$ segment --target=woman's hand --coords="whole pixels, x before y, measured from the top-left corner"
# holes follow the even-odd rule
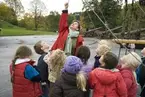
[[[68,3],[66,3],[64,4],[66,11],[68,8]]]

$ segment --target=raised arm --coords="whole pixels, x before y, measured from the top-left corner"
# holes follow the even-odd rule
[[[65,10],[63,10],[60,18],[59,25],[59,33],[63,32],[64,29],[68,27],[68,3],[66,3],[65,6]]]

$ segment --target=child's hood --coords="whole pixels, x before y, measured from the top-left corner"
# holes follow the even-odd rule
[[[101,68],[97,68],[96,70],[95,68],[95,75],[100,82],[105,85],[111,84],[117,80],[117,73],[120,71],[118,69],[114,69],[110,70]]]
[[[25,62],[32,64],[34,64],[36,62],[28,58],[20,59],[20,58],[16,60],[15,65],[18,65],[22,63],[27,63]]]

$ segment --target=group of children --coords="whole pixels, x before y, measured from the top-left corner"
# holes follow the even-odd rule
[[[49,52],[49,46],[46,42],[42,41],[37,42],[34,46],[34,49],[36,53],[41,55],[38,60],[37,65],[34,65],[35,61],[31,60],[32,54],[32,50],[27,46],[20,46],[17,50],[10,66],[11,79],[13,90],[13,97],[91,97],[90,94],[91,94],[90,90],[93,90],[92,97],[137,97],[138,82],[141,86],[142,90],[141,97],[145,97],[145,89],[144,91],[145,83],[145,68],[144,64],[145,58],[141,58],[136,52],[132,52],[124,56],[118,60],[117,56],[111,52],[111,48],[107,41],[99,41],[99,44],[96,49],[96,54],[95,59],[94,66],[87,64],[91,54],[90,49],[86,46],[80,46],[76,52],[75,56],[70,56],[72,55],[67,56],[63,50],[57,49]],[[141,51],[144,57],[145,55],[145,48]]]

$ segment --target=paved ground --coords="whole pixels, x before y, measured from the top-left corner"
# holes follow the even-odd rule
[[[16,48],[23,44],[25,44],[29,46],[33,49],[33,46],[37,41],[42,40],[47,41],[50,45],[53,44],[56,38],[56,36],[49,36],[51,35],[47,36],[46,35],[44,36],[22,36],[6,37],[0,37],[0,97],[12,97],[11,90],[10,76],[9,71],[9,64],[11,63],[11,59],[12,59],[15,52]],[[91,51],[91,57],[89,61],[89,62],[93,64],[94,60],[94,58],[93,58],[95,55],[95,50],[97,43],[93,44],[92,43],[98,39],[90,38],[85,38],[85,44],[90,47]],[[117,56],[119,51],[119,46],[115,44],[111,44],[113,43],[110,44],[114,47],[112,49],[115,54],[116,52]],[[34,53],[33,57],[33,59],[38,60],[36,59],[40,56]],[[123,49],[121,53],[121,56],[124,55],[125,50]],[[34,50],[32,51],[34,52]]]

